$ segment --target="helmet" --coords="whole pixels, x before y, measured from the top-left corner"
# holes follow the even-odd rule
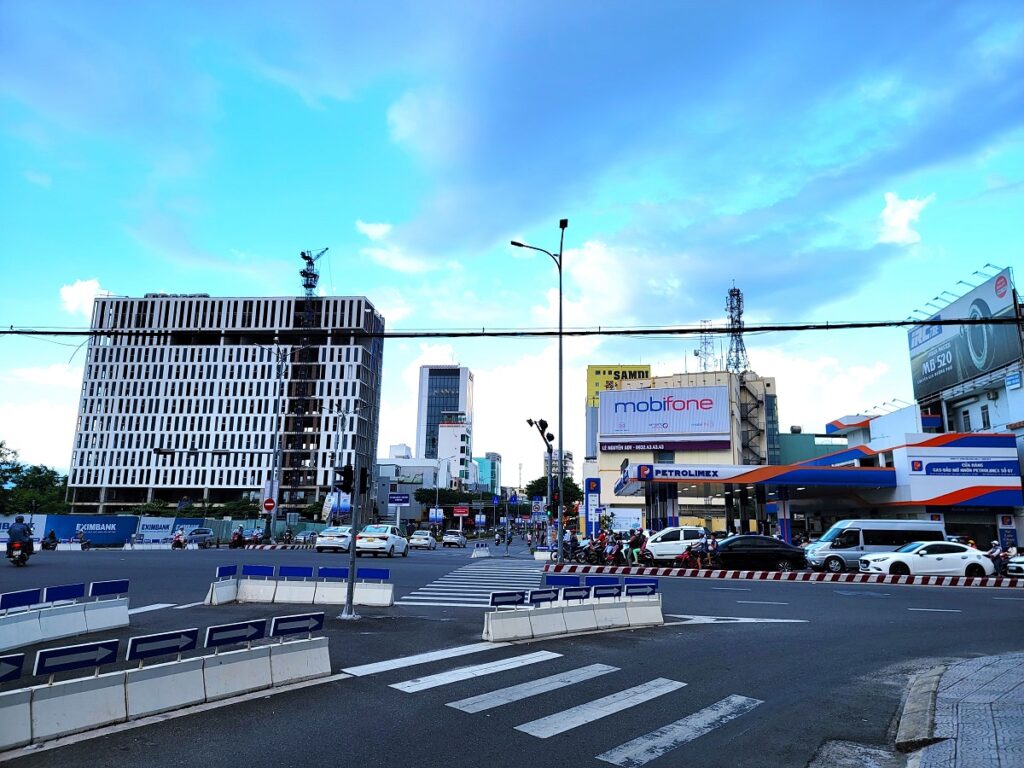
[[[16,524],[17,523],[24,523],[24,519],[23,515],[17,515],[15,519]]]
[[[994,540],[991,542],[992,546],[998,546],[999,544],[999,542],[995,540]]]

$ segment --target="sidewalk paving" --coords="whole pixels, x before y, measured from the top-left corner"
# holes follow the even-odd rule
[[[977,658],[953,664],[944,672],[939,683],[935,705],[934,736],[945,740],[926,747],[920,751],[920,768],[1024,768],[1024,652]]]

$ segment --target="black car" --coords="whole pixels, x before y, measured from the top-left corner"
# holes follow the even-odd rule
[[[763,535],[738,535],[726,539],[719,544],[719,556],[722,568],[730,570],[770,570],[789,571],[806,567],[806,560],[804,550],[780,540]]]

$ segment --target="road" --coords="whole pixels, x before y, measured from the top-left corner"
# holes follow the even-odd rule
[[[283,764],[405,766],[412,757],[417,765],[578,766],[637,765],[672,766],[697,759],[703,766],[805,766],[825,740],[838,739],[877,745],[891,744],[891,730],[909,672],[951,659],[1019,650],[1023,593],[1010,590],[662,579],[666,626],[487,648],[456,656],[449,649],[479,644],[483,608],[459,605],[496,581],[538,578],[536,568],[519,547],[514,558],[469,559],[469,550],[422,552],[389,562],[399,604],[389,609],[361,609],[362,622],[328,621],[333,670],[355,670],[375,662],[388,662],[364,674],[212,710],[35,754],[22,752],[24,765],[92,766],[131,763],[164,766],[204,763],[267,766]],[[129,635],[297,611],[281,606],[191,606],[203,597],[216,565],[237,562],[340,565],[341,557],[305,552],[213,552],[55,553],[20,570],[5,569],[3,589],[96,578],[131,578],[133,609],[167,605],[134,614]],[[433,661],[409,665],[408,656],[440,651]],[[556,679],[566,674],[582,678],[567,684]]]

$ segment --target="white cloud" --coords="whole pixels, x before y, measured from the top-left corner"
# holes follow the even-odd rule
[[[387,223],[370,223],[357,220],[354,225],[358,231],[373,241],[378,241],[386,238],[393,226]]]
[[[28,182],[37,186],[46,188],[50,188],[52,184],[52,178],[47,174],[39,171],[31,170],[26,170],[23,175]]]
[[[361,249],[361,253],[371,259],[379,265],[391,270],[408,274],[420,274],[435,268],[425,260],[409,255],[399,248],[395,247],[385,248],[367,248]]]
[[[408,147],[424,160],[436,165],[450,164],[458,159],[456,153],[464,149],[468,141],[467,128],[470,123],[469,118],[448,95],[437,91],[414,92],[410,91],[389,107],[387,114],[388,127],[392,141]]]
[[[52,398],[15,401],[7,400],[0,404],[0,422],[3,426],[3,438],[8,446],[18,450],[20,460],[27,464],[43,464],[67,472],[69,465],[77,413],[77,397],[66,396],[62,399]]]
[[[910,245],[920,242],[921,238],[919,233],[913,228],[925,207],[935,200],[935,194],[930,195],[926,198],[901,200],[895,193],[887,192],[884,197],[886,204],[881,214],[881,225],[877,241],[879,243],[890,243],[900,245]]]
[[[99,296],[107,296],[111,293],[101,288],[98,280],[94,278],[87,280],[77,280],[72,284],[60,287],[60,295],[64,310],[71,314],[80,314],[87,320],[91,320],[94,299]]]

